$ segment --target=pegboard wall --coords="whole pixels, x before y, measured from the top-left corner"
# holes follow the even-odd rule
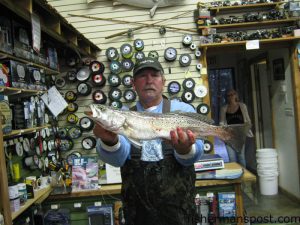
[[[106,50],[112,47],[118,50],[120,56],[118,60],[120,63],[123,58],[121,55],[121,46],[126,43],[134,47],[134,41],[138,39],[142,40],[144,44],[144,49],[142,50],[146,56],[152,51],[156,51],[159,56],[159,60],[164,68],[166,81],[164,95],[170,98],[176,98],[181,99],[184,88],[182,87],[183,81],[187,78],[191,78],[195,81],[196,85],[203,85],[207,88],[207,68],[197,69],[197,64],[201,63],[206,66],[206,60],[200,57],[196,57],[195,53],[199,44],[199,37],[194,20],[193,12],[197,7],[197,2],[193,0],[182,1],[179,5],[162,8],[157,9],[153,18],[149,17],[149,9],[139,8],[126,5],[113,6],[111,1],[95,1],[88,3],[84,0],[79,0],[73,1],[69,0],[59,1],[50,0],[48,2],[72,24],[77,29],[86,37],[103,50],[98,55],[97,60],[105,66],[104,74],[106,81],[112,72],[110,66],[111,62],[107,58]],[[79,119],[84,116],[84,111],[87,106],[93,102],[92,93],[99,88],[94,86],[89,78],[88,83],[93,85],[91,94],[84,96],[79,96],[76,101],[79,107],[76,113]],[[75,140],[73,149],[68,154],[72,152],[80,152],[84,155],[95,155],[95,149],[91,151],[86,151],[82,150],[81,139],[92,134],[92,132],[83,132],[82,136]],[[164,58],[164,50],[170,47],[175,48],[177,52],[177,59],[171,63]],[[177,81],[181,86],[181,91],[175,95],[168,94],[168,86],[171,81]],[[191,58],[191,65],[183,67],[178,60],[182,54],[189,54]],[[190,104],[197,108],[198,105],[204,102],[209,104],[209,92],[204,98],[196,97]],[[72,83],[67,82],[67,84],[59,90],[64,94],[68,91],[76,89],[78,82]],[[183,40],[186,35],[192,36],[192,42],[197,48],[192,50],[189,45],[184,45]],[[61,73],[58,77],[65,77],[69,70],[75,69],[64,65],[61,68]],[[107,96],[112,87],[107,80],[105,87],[100,88]],[[60,126],[69,126],[68,122],[66,122],[67,114],[60,116]],[[121,103],[129,107],[135,103],[127,103],[122,95]],[[118,88],[124,93],[127,89],[122,83]],[[132,71],[118,74],[121,78],[128,74],[132,75]],[[166,30],[165,34],[161,34],[160,30],[163,25]],[[135,63],[134,55],[131,60]],[[107,106],[111,101],[107,100]],[[81,68],[77,66],[77,70]]]

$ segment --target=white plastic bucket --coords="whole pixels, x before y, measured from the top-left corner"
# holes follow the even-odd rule
[[[277,161],[277,157],[274,157],[270,158],[257,158],[257,163],[263,164],[266,163],[272,163],[277,164],[278,160]]]
[[[278,164],[273,164],[270,163],[266,164],[258,164],[257,166],[257,170],[274,170],[278,171]]]
[[[256,158],[271,158],[279,156],[278,155],[276,152],[276,154],[272,153],[256,153]]]
[[[277,170],[265,170],[267,169],[262,170],[258,169],[257,172],[258,175],[261,176],[278,176],[279,174]]]
[[[278,176],[260,176],[259,174],[259,183],[260,191],[262,195],[274,195],[278,194]]]
[[[263,149],[258,149],[256,150],[256,154],[270,154],[277,155],[277,150],[273,148],[261,148]]]

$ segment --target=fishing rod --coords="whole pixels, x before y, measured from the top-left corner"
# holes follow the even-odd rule
[[[157,25],[158,23],[165,22],[172,19],[175,19],[186,14],[190,13],[192,11],[187,11],[183,13],[167,19],[163,19],[150,24],[148,24],[140,22],[134,22],[121,20],[110,18],[103,18],[91,16],[81,15],[71,14],[67,14],[74,17],[79,17],[91,19],[96,20],[100,20],[107,21],[116,22],[124,24],[138,24],[142,26],[130,29],[132,31],[139,30],[146,27],[161,27],[161,25]],[[197,31],[192,29],[176,28],[177,27],[167,26],[163,26],[166,28],[170,29],[183,31],[197,33]],[[105,39],[108,39],[125,34],[129,31],[123,31],[118,33],[105,37]]]

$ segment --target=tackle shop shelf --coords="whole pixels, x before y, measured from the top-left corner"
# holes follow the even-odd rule
[[[198,26],[198,29],[213,28],[221,29],[224,28],[233,28],[250,27],[260,26],[267,25],[283,24],[286,23],[292,23],[297,21],[297,19],[293,18],[289,19],[277,20],[272,20],[257,22],[238,23],[226,24],[215,25],[205,26]]]
[[[29,95],[37,95],[45,93],[47,91],[34,90],[24,89],[9,87],[4,87],[0,86],[0,94],[11,96],[20,95],[22,97]]]
[[[14,220],[16,218],[33,204],[36,203],[40,203],[44,201],[50,194],[52,190],[52,189],[49,184],[48,186],[38,190],[34,191],[34,198],[32,199],[28,199],[24,205],[17,211],[16,212],[12,212],[12,220]]]
[[[52,6],[48,4],[46,0],[0,0],[0,11],[3,16],[12,17],[16,20],[16,22],[29,28],[32,23],[32,14],[39,16],[41,35],[44,44],[51,46],[55,46],[57,52],[59,64],[65,59],[63,57],[65,50],[70,50],[79,54],[83,57],[88,57],[95,58],[101,50],[98,46],[93,43],[88,39],[55,10]],[[0,123],[0,206],[0,210],[4,218],[5,225],[15,224],[13,220],[17,220],[19,215],[32,204],[37,201],[43,201],[48,196],[48,192],[42,194],[33,200],[28,200],[25,206],[22,210],[15,213],[11,213],[8,189],[8,172],[6,160],[4,152],[4,140],[29,133],[33,133],[48,127],[52,125],[47,125],[39,127],[34,127],[29,129],[15,130],[7,134],[3,134],[2,129],[2,123]],[[16,57],[15,53],[0,50],[0,59],[11,59],[44,70],[44,73],[48,75],[57,75],[60,73],[60,69],[52,68],[45,64],[21,57]],[[36,96],[44,93],[44,91],[31,90],[18,88],[2,87],[0,85],[0,94],[3,94],[7,95],[10,101],[20,97]],[[3,118],[0,115],[0,120]]]
[[[198,47],[201,48],[220,48],[224,47],[241,46],[245,46],[247,42],[248,41],[234,41],[236,42],[232,42],[216,43],[202,44]],[[259,40],[259,43],[266,44],[271,44],[281,42],[290,42],[298,40],[300,40],[300,37],[284,37],[286,38],[281,38],[265,39]]]
[[[116,202],[120,200],[121,188],[121,184],[109,184],[105,185],[102,185],[98,190],[84,191],[73,193],[49,195],[46,201],[42,202],[42,206],[49,209],[51,205],[59,205],[74,211],[74,204],[79,203],[77,202],[83,203],[89,201],[98,201],[107,202],[109,201],[105,198],[109,198]],[[217,180],[214,179],[210,180],[196,180],[195,185],[198,192],[207,192],[226,191],[228,190],[236,192],[236,207],[238,219],[244,217],[243,201],[241,187],[242,182],[247,182],[250,184],[256,184],[256,176],[249,171],[243,167],[243,174],[239,179]],[[237,163],[225,163],[225,169],[241,169],[242,167]],[[86,220],[81,221],[80,225],[81,224],[86,224]],[[243,224],[239,219],[238,225],[242,225]],[[72,220],[71,223],[79,224]],[[75,212],[72,217],[75,218]],[[84,208],[84,213],[86,213],[85,210]]]
[[[60,44],[67,46],[83,55],[88,56],[96,56],[97,52],[102,50],[86,38],[80,33],[58,13],[55,9],[48,5],[47,0],[28,0],[24,1],[14,0],[0,0],[0,5],[6,8],[11,11],[24,20],[31,23],[31,15],[34,11],[41,19],[41,31],[43,32]]]
[[[285,2],[277,2],[275,3],[263,3],[251,4],[239,5],[229,6],[213,7],[209,7],[210,12],[211,11],[215,11],[217,13],[221,11],[239,10],[244,9],[262,8],[277,8]],[[202,6],[200,5],[202,4],[198,4],[198,7]]]
[[[36,67],[42,69],[44,69],[46,73],[46,74],[50,74],[54,75],[59,74],[59,71],[55,70],[52,69],[40,64],[34,63],[28,60],[20,58],[21,57],[16,57],[13,55],[6,53],[1,50],[0,51],[0,58],[4,58],[11,59],[16,61],[21,62],[27,65]]]
[[[32,133],[36,132],[45,128],[51,127],[52,126],[48,124],[43,126],[31,128],[18,130],[14,130],[7,134],[3,134],[3,138],[5,139],[14,137],[19,136],[25,134]]]

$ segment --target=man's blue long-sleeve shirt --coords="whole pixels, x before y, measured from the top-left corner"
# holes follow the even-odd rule
[[[119,136],[119,143],[111,148],[110,149],[102,143],[100,139],[98,139],[96,147],[99,157],[103,162],[108,163],[116,167],[120,167],[124,165],[125,161],[130,158],[130,154],[131,144],[127,138],[121,135],[117,135]],[[200,157],[203,153],[203,141],[198,139],[197,140],[193,147],[191,152],[185,155],[179,155],[174,151],[174,155],[177,161],[181,164],[185,166],[191,165],[201,158]],[[185,103],[181,102],[177,100],[171,100],[171,106],[170,111],[172,112],[176,111],[189,112],[195,112],[193,107]],[[150,110],[148,108],[147,111],[155,113],[162,113],[163,101],[156,107],[151,107]],[[137,111],[145,111],[145,110],[138,101],[137,106]],[[156,140],[159,142],[162,140]],[[143,154],[146,155],[148,154]]]

